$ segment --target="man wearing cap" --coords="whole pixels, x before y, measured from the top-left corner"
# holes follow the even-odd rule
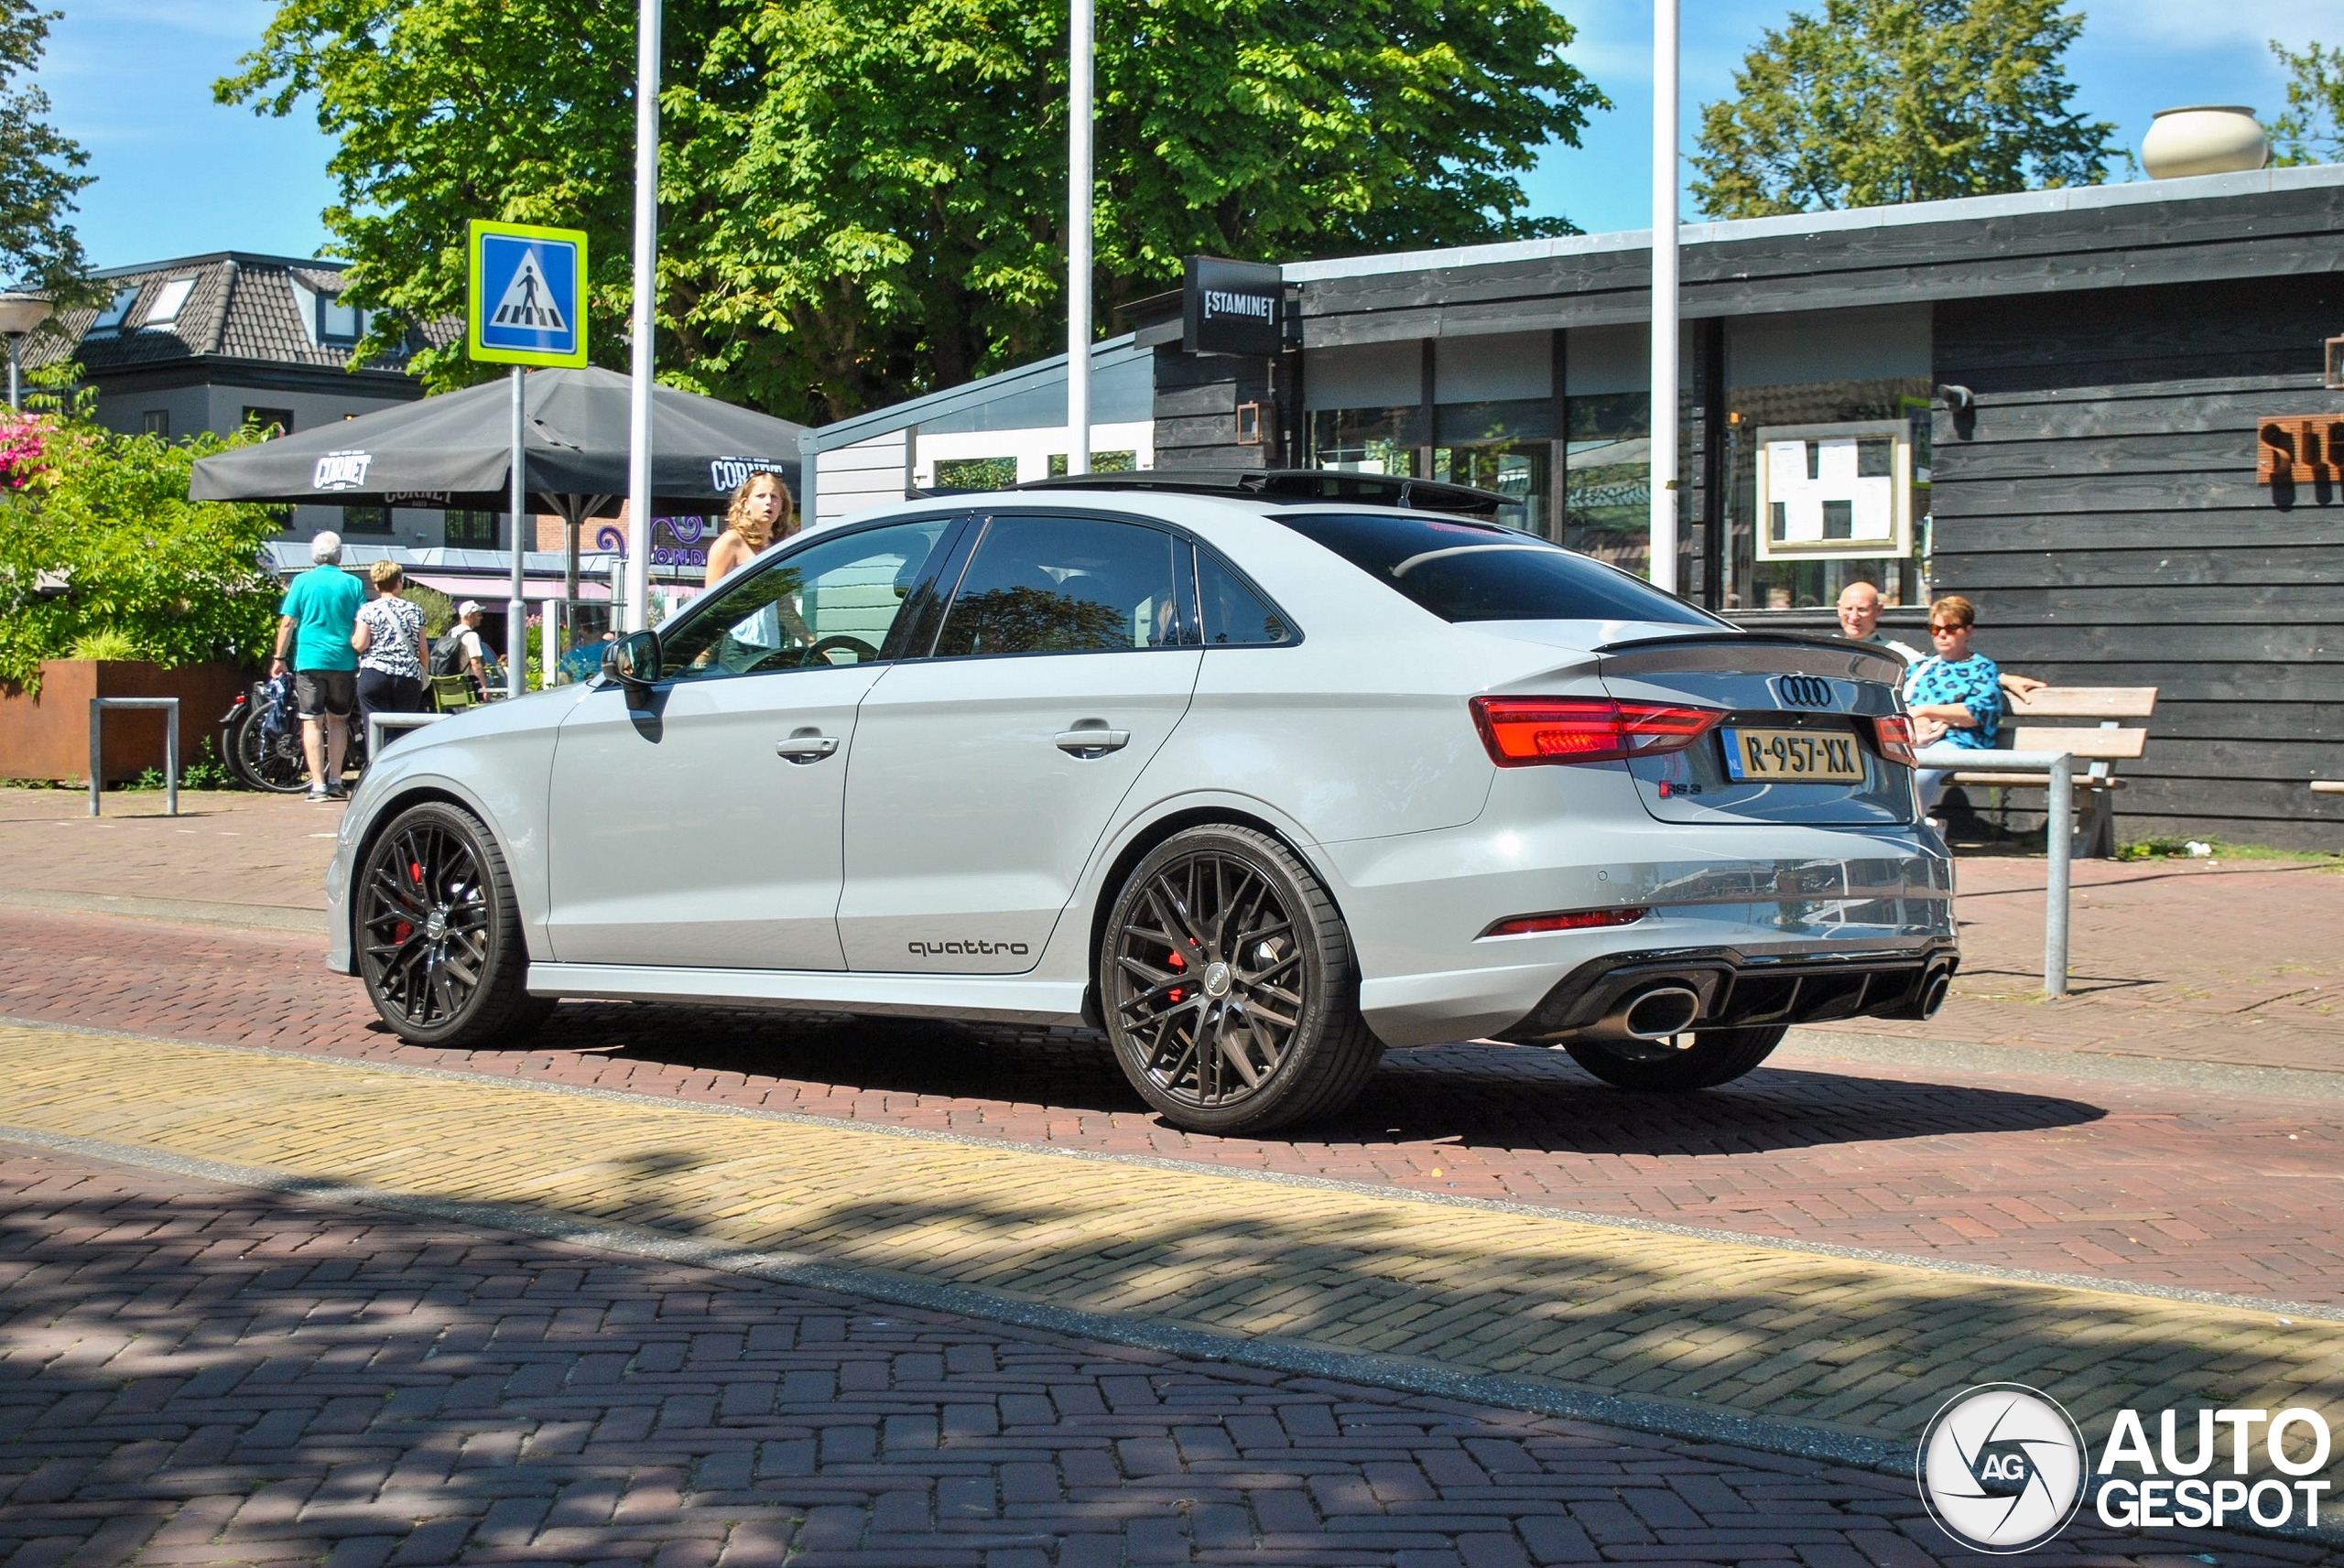
[[[488,690],[484,648],[478,631],[483,617],[483,609],[478,600],[467,600],[459,604],[457,623],[433,647],[432,670],[435,675],[466,673],[473,683],[476,693],[484,695]]]
[[[342,542],[337,534],[325,530],[311,540],[312,568],[292,579],[283,599],[270,675],[273,680],[291,669],[302,728],[305,758],[311,782],[307,799],[315,802],[345,797],[341,780],[347,741],[347,727],[355,707],[357,656],[351,641],[358,611],[366,595],[357,578],[341,569]]]

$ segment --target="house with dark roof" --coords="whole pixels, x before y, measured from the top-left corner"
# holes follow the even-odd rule
[[[339,262],[227,251],[104,270],[96,276],[111,291],[103,305],[66,312],[22,347],[27,366],[75,359],[97,394],[96,417],[113,429],[180,437],[198,431],[227,433],[255,420],[288,432],[313,428],[424,395],[403,354],[352,368],[351,356],[370,325],[366,310],[342,302],[344,265]],[[307,505],[294,509],[286,538],[298,541],[330,527],[356,541],[409,548],[491,547],[503,544],[501,515],[429,509]]]

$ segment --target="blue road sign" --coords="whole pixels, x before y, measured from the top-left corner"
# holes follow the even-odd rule
[[[587,236],[583,232],[474,221],[470,225],[469,348],[474,360],[542,366],[583,366],[587,362],[583,291],[587,270]]]

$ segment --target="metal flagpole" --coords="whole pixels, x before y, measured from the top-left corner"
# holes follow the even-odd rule
[[[1651,351],[1650,581],[1671,593],[1677,590],[1677,470],[1678,297],[1678,0],[1655,0],[1654,47],[1652,308]]]
[[[1089,473],[1091,457],[1090,346],[1092,329],[1091,279],[1093,238],[1093,101],[1094,0],[1069,0],[1069,219],[1068,416],[1070,439],[1069,474]]]
[[[526,692],[526,661],[527,645],[524,561],[527,544],[524,536],[526,503],[525,429],[525,367],[515,364],[511,371],[509,505],[511,516],[511,565],[505,649],[508,696],[517,697]]]
[[[631,355],[629,494],[630,520],[627,571],[626,626],[629,631],[647,629],[652,495],[652,392],[655,369],[655,330],[661,0],[639,0],[635,136],[635,189],[633,267],[633,317]]]

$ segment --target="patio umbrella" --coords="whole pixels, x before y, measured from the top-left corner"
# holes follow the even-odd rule
[[[509,504],[511,386],[503,380],[378,411],[198,460],[189,484],[190,500],[386,505],[505,512]],[[629,486],[629,378],[613,371],[590,367],[536,371],[525,379],[525,488],[542,508],[565,519],[568,597],[576,598],[581,524],[589,518],[614,516]],[[705,514],[720,506],[751,471],[771,468],[799,492],[798,425],[701,395],[654,385],[652,477],[655,515]],[[637,528],[635,548],[649,547],[649,529]]]
[[[499,381],[392,407],[199,460],[190,480],[190,499],[333,504],[355,503],[500,511],[508,506],[510,387]],[[537,371],[525,380],[525,489],[570,519],[613,515],[628,488],[628,377],[610,370],[588,368]],[[799,426],[714,399],[665,387],[654,387],[652,478],[656,510],[706,513],[755,469],[773,469],[798,489]]]

